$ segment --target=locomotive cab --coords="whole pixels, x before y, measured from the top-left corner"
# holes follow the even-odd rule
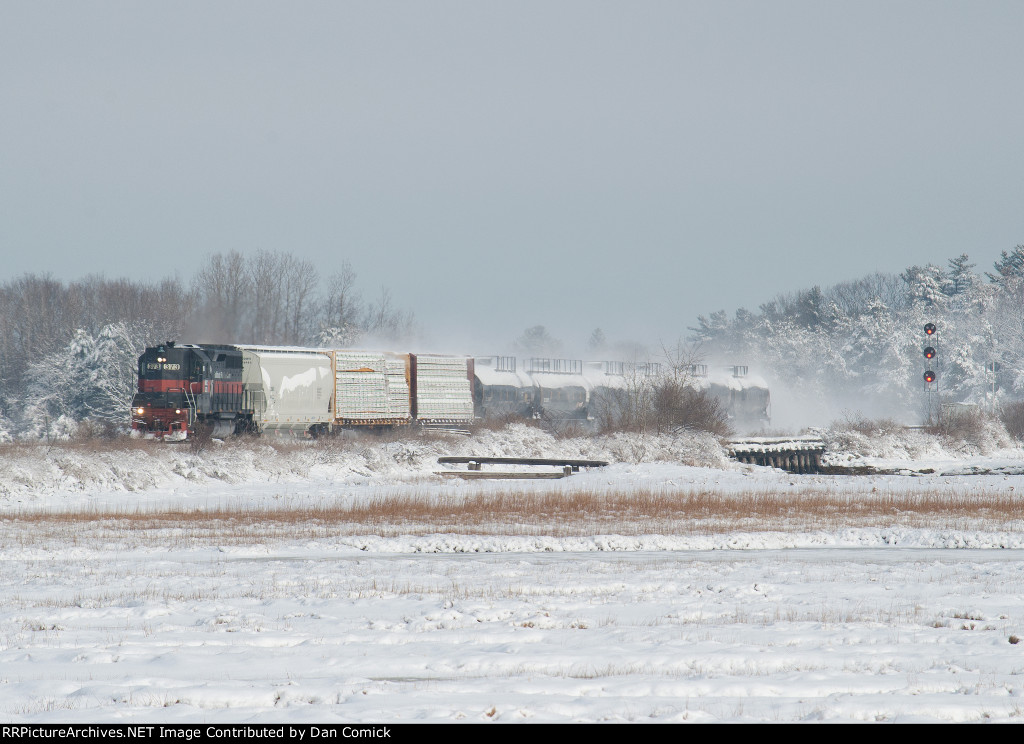
[[[201,425],[217,436],[233,433],[242,415],[242,352],[234,347],[216,346],[177,345],[168,342],[162,345],[145,349],[138,362],[139,386],[132,402],[132,428],[138,435],[182,439]]]
[[[155,436],[185,437],[191,425],[194,406],[190,406],[189,394],[194,361],[192,350],[188,347],[176,347],[170,342],[164,345],[149,348],[140,356],[138,364],[138,391],[132,401],[132,431]]]

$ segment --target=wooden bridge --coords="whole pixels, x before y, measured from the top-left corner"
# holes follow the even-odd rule
[[[822,472],[822,457],[825,451],[824,441],[814,436],[801,437],[749,437],[730,440],[727,446],[729,456],[743,463],[779,468],[794,473],[815,473]]]

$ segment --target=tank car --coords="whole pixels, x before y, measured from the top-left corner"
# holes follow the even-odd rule
[[[479,418],[507,418],[511,417],[532,418],[538,413],[536,406],[536,391],[532,380],[519,367],[517,358],[513,356],[493,356],[489,357],[475,357],[474,362],[474,396],[475,415]]]
[[[699,380],[701,385],[720,402],[734,428],[740,431],[750,431],[760,429],[770,424],[770,393],[766,382],[760,376],[750,374],[747,365],[733,365],[724,367],[715,367],[710,369],[705,377]]]
[[[536,405],[542,417],[553,421],[588,420],[588,407],[591,397],[591,385],[583,373],[583,364],[582,360],[542,358],[532,358],[527,360],[526,370],[536,390]]]
[[[521,361],[511,355],[474,358],[474,398],[476,415],[481,418],[518,416],[525,418],[543,418],[550,421],[587,420],[590,400],[591,385],[583,373],[583,362],[578,360],[547,358],[531,358]]]
[[[654,362],[642,363],[604,360],[584,362],[584,375],[591,386],[590,399],[588,406],[588,418],[600,424],[621,420],[625,408],[631,405],[631,398],[635,399],[641,388],[649,384],[661,374],[661,364]]]
[[[533,358],[522,362],[509,355],[475,358],[474,401],[479,418],[518,416],[560,421],[614,422],[620,420],[625,406],[635,406],[646,385],[656,385],[664,371],[658,362],[591,361]],[[769,389],[762,378],[749,374],[745,366],[708,369],[705,364],[693,364],[684,370],[688,385],[706,390],[720,402],[723,410],[736,428],[746,430],[761,428],[769,423],[770,403]]]

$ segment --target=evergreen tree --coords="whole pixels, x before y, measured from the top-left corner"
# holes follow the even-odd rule
[[[730,324],[728,316],[725,310],[712,312],[709,316],[698,315],[698,327],[688,329],[693,332],[693,339],[697,342],[714,346],[723,346],[730,335]]]
[[[966,253],[948,260],[948,267],[946,275],[946,293],[951,296],[957,295],[969,292],[977,282],[977,276],[973,271],[975,264],[969,262],[969,258]]]
[[[940,267],[930,264],[923,267],[917,266],[910,266],[901,276],[907,287],[908,294],[913,304],[922,304],[930,308],[939,310],[945,307],[948,295],[949,280]]]
[[[1019,283],[1024,275],[1024,245],[1017,245],[1011,252],[1002,251],[1000,259],[994,263],[996,274],[986,273],[992,283],[1003,285]]]

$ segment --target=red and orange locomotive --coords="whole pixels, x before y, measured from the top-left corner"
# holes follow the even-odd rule
[[[242,375],[242,351],[236,347],[219,345],[178,345],[171,341],[147,349],[139,359],[139,374],[138,392],[132,401],[132,428],[139,433],[172,438],[184,438],[198,427],[208,428],[215,436],[225,436],[252,426],[252,411],[244,403]]]

